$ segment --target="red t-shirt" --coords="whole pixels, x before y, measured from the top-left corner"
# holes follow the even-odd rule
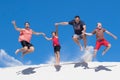
[[[59,40],[57,36],[53,36],[55,37],[52,37],[53,45],[54,46],[60,46]]]

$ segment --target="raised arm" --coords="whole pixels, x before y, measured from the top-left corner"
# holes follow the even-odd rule
[[[13,27],[14,25],[15,30],[20,31],[23,29],[19,28],[18,28],[15,21],[12,21]]]
[[[105,32],[111,36],[115,39],[117,39],[117,37],[113,34],[110,32],[106,30]]]
[[[68,25],[70,23],[68,22],[58,22],[60,23],[55,23],[55,26],[62,25]]]
[[[58,36],[58,26],[56,24],[55,28],[56,26],[56,30],[55,33],[56,31],[56,36]]]

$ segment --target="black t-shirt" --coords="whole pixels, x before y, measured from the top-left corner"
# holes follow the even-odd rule
[[[73,26],[74,32],[76,34],[81,35],[82,34],[83,26],[84,25],[86,24],[82,21],[81,21],[78,23],[75,22],[75,20],[71,20],[73,21],[69,21],[69,24]]]

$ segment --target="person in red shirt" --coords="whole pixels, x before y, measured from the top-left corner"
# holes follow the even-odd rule
[[[52,32],[52,36],[53,37],[49,38],[45,35],[44,36],[46,40],[52,40],[53,44],[55,57],[56,63],[55,65],[59,65],[60,63],[60,51],[61,47],[59,42],[58,33],[58,26],[56,26],[56,31],[54,32]]]
[[[103,28],[102,29],[102,25],[99,21],[99,23],[97,23],[97,28],[91,33],[85,33],[85,34],[90,36],[96,34],[96,40],[97,38],[96,45],[94,51],[94,57],[96,57],[97,52],[102,45],[106,46],[107,47],[103,50],[102,55],[103,55],[110,49],[111,45],[104,37],[104,32],[105,32],[111,36],[115,39],[117,39],[117,37],[107,30]]]
[[[16,26],[16,22],[14,21],[12,21],[12,23],[15,29],[16,30],[20,32],[19,39],[19,43],[20,41],[23,48],[17,49],[15,53],[15,54],[19,54],[17,53],[22,52],[22,57],[26,54],[30,53],[34,51],[34,47],[33,46],[30,42],[31,40],[32,34],[38,35],[42,34],[43,35],[45,34],[41,32],[36,32],[31,29],[30,30],[30,26],[29,22],[25,22],[24,26],[25,24],[25,28],[19,28]]]

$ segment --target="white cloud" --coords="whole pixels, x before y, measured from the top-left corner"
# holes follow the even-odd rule
[[[7,67],[18,66],[19,66],[23,65],[23,63],[11,56],[6,53],[5,50],[1,49],[0,52],[0,64],[3,64],[1,66]]]

